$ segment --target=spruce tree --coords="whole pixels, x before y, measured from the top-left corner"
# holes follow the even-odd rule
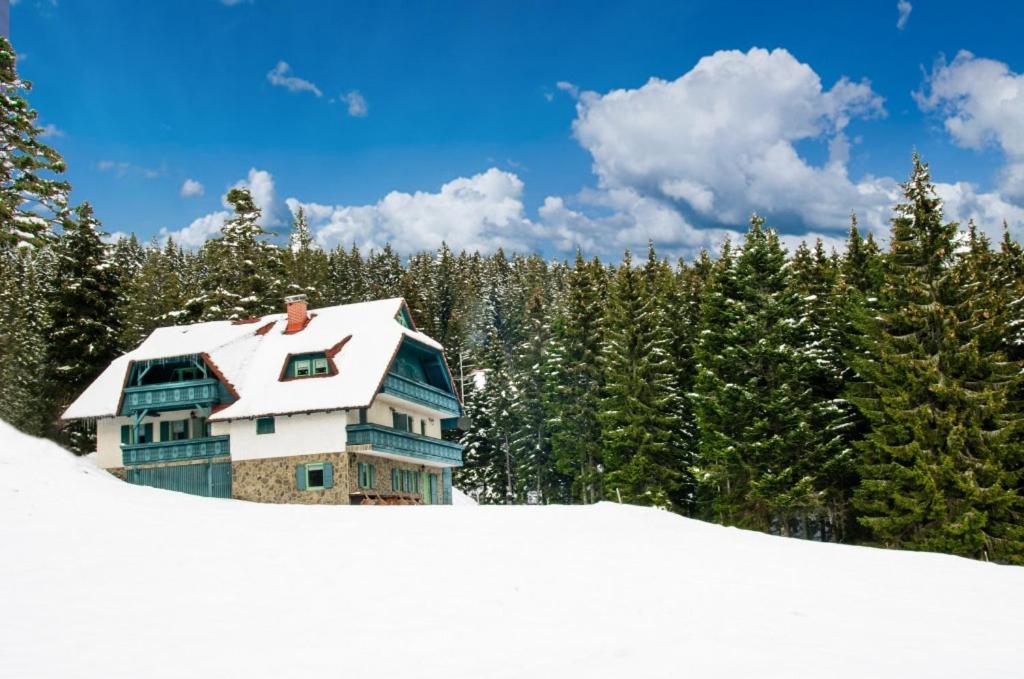
[[[288,247],[283,253],[284,268],[288,294],[306,294],[310,306],[317,307],[324,305],[329,291],[329,263],[327,255],[314,244],[314,239],[303,208],[299,206],[293,215],[292,228],[289,238]]]
[[[601,372],[598,362],[602,341],[603,301],[606,288],[606,275],[599,260],[585,261],[578,251],[574,267],[567,274],[564,298],[552,325],[552,340],[546,371],[549,387],[549,402],[555,404],[550,413],[552,457],[558,472],[572,479],[570,495],[565,501],[589,503],[604,499],[602,474],[603,445],[598,415],[600,402]]]
[[[863,479],[855,497],[861,521],[877,544],[899,548],[941,551],[966,556],[1021,563],[1024,559],[1024,519],[1018,490],[1020,449],[1017,439],[1022,425],[1020,406],[1009,399],[1020,383],[1020,364],[1010,363],[990,342],[992,321],[978,284],[980,272],[972,272],[967,264],[956,265],[957,223],[946,222],[927,167],[915,153],[912,175],[903,186],[905,199],[892,221],[892,246],[885,271],[884,308],[867,330],[872,350],[858,366],[869,382],[856,400],[870,419],[873,428],[860,445]]]
[[[57,285],[51,307],[52,329],[50,340],[50,363],[54,371],[55,400],[58,408],[63,409],[101,372],[118,353],[117,305],[119,301],[118,278],[98,223],[89,204],[85,203],[77,208],[65,220],[62,234],[56,244],[55,273]],[[68,440],[73,449],[81,453],[91,450],[88,432],[78,425],[68,427]]]
[[[283,261],[280,249],[266,240],[267,233],[260,225],[261,210],[255,204],[248,190],[236,188],[228,192],[226,199],[235,212],[224,224],[221,235],[205,244],[202,255],[209,272],[205,291],[199,297],[186,302],[188,312],[200,320],[241,320],[281,310],[285,290]]]
[[[0,246],[24,243],[38,245],[51,235],[53,227],[61,224],[66,214],[70,184],[58,178],[67,168],[59,153],[42,142],[43,129],[36,125],[38,114],[28,103],[23,93],[31,90],[31,83],[20,78],[16,70],[16,54],[8,39],[0,35],[0,150]]]
[[[676,391],[670,351],[671,331],[667,316],[667,306],[672,278],[668,264],[658,260],[652,244],[644,269],[634,268],[630,253],[626,253],[609,287],[600,362],[603,373],[603,394],[600,417],[607,470],[606,485],[608,496],[630,503],[656,506],[679,511],[684,510],[688,495],[686,462],[682,451],[679,395]]]

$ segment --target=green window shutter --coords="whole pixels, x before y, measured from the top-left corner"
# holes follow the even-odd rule
[[[144,434],[146,443],[152,443],[154,439],[153,434],[153,423],[146,423],[144,426]]]
[[[369,467],[369,487],[373,488],[376,486],[375,479],[375,465],[370,464]]]
[[[160,421],[160,441],[166,441],[170,439],[170,421]]]
[[[121,438],[121,444],[129,444],[131,436],[131,429],[130,425],[122,425],[120,430]]]
[[[306,490],[306,476],[305,465],[301,464],[296,465],[296,485],[298,490]]]
[[[328,462],[323,464],[323,488],[328,489],[333,487],[333,464]]]
[[[357,463],[357,483],[360,488],[365,487],[364,475],[365,469],[365,464],[361,462]]]
[[[391,479],[392,491],[398,491],[400,487],[399,488],[398,468],[392,468]]]

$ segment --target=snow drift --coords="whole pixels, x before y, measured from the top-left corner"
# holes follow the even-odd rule
[[[0,677],[297,677],[301,676],[450,677],[1019,677],[1024,610],[1024,571],[946,556],[816,544],[723,528],[648,509],[606,504],[583,507],[360,507],[274,506],[194,497],[125,484],[48,442],[32,439],[0,424]]]

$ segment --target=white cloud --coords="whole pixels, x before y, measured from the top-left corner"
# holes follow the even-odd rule
[[[282,87],[291,92],[297,92],[308,91],[319,97],[323,96],[321,90],[313,83],[309,81],[290,74],[291,70],[289,64],[284,61],[279,61],[275,67],[267,73],[267,79],[272,85]]]
[[[285,201],[293,212],[300,206],[304,208],[320,244],[325,247],[355,243],[364,249],[379,248],[389,242],[403,253],[438,247],[443,240],[455,249],[491,251],[499,247],[523,250],[540,233],[539,228],[525,217],[522,199],[523,182],[514,174],[493,168],[468,178],[461,177],[445,183],[436,193],[419,191],[412,193],[393,191],[374,204],[353,206],[305,203],[293,197]]]
[[[678,220],[660,219],[656,230],[643,219],[616,237],[638,248],[650,236],[670,247],[690,248],[707,240],[702,231],[745,224],[753,212],[764,214],[778,227],[843,231],[848,227],[850,210],[857,210],[862,223],[879,230],[885,228],[899,186],[893,179],[865,177],[853,182],[846,173],[850,142],[844,132],[852,119],[884,116],[883,100],[868,84],[843,78],[826,90],[817,74],[782,48],[771,51],[754,48],[748,52],[722,51],[704,58],[690,71],[672,82],[654,78],[639,88],[580,94],[574,131],[581,145],[591,153],[600,189],[610,194],[609,202],[655,211],[659,215],[677,212]],[[820,166],[811,165],[796,149],[797,142],[827,143],[828,159]]]
[[[558,81],[556,84],[556,88],[569,94],[574,99],[578,99],[580,95],[580,89],[573,83],[566,81]]]
[[[943,202],[944,215],[947,219],[957,221],[964,225],[971,219],[992,239],[996,241],[1002,237],[1002,227],[1004,220],[1009,227],[1012,235],[1019,240],[1024,240],[1024,208],[1006,201],[998,192],[979,192],[976,186],[968,182],[946,183],[936,182],[936,191]]]
[[[346,102],[348,114],[353,117],[365,117],[368,113],[368,108],[366,100],[358,90],[353,90],[342,96],[342,99]]]
[[[120,179],[132,175],[141,176],[147,179],[152,179],[160,177],[164,175],[166,171],[164,168],[150,168],[136,165],[126,161],[100,160],[96,165],[97,169],[103,172],[113,172],[116,177]]]
[[[187,178],[182,185],[180,191],[180,195],[183,197],[194,197],[203,195],[204,191],[204,186],[199,181],[189,178]]]
[[[161,240],[171,237],[180,245],[187,248],[197,248],[210,238],[216,236],[220,231],[225,221],[230,215],[230,211],[218,211],[198,218],[185,227],[175,231],[170,231],[165,228],[160,231]]]
[[[42,138],[59,138],[65,136],[65,132],[54,124],[50,123],[45,125],[41,128],[42,130],[39,135]]]
[[[1013,73],[1005,63],[977,57],[966,51],[961,51],[950,64],[939,62],[930,74],[923,90],[914,94],[921,110],[938,112],[942,117],[945,128],[957,145],[971,149],[981,149],[988,146],[996,146],[1004,153],[1006,162],[1000,173],[999,184],[1000,191],[1009,198],[1018,202],[1024,201],[1024,74]]]
[[[912,10],[912,4],[906,0],[898,0],[897,5],[898,14],[897,27],[901,31],[905,28]]]

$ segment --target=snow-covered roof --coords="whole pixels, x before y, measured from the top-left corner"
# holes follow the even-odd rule
[[[64,412],[63,419],[95,418],[115,416],[132,362],[202,353],[238,395],[238,400],[212,413],[210,420],[224,420],[269,415],[366,407],[371,403],[404,336],[441,351],[441,346],[427,335],[403,326],[395,318],[405,302],[400,298],[310,310],[311,321],[298,333],[284,334],[288,319],[285,313],[272,314],[251,322],[216,321],[189,325],[158,328],[134,350],[116,359]],[[306,379],[281,380],[282,370],[290,355],[328,351],[343,343],[333,359],[337,374]]]

